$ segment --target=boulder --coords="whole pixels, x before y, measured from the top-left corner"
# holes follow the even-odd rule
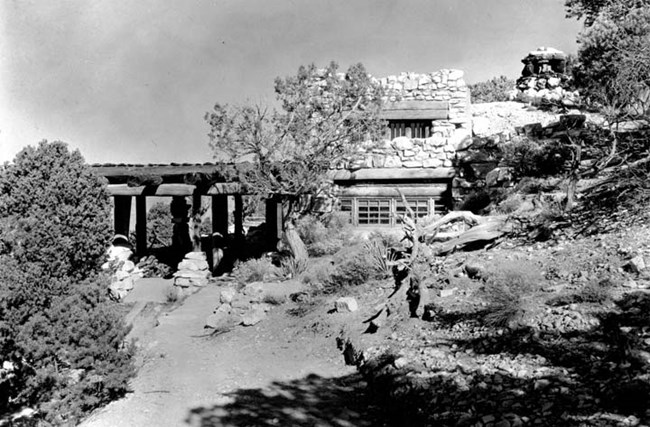
[[[203,287],[207,286],[208,282],[208,278],[197,278],[179,277],[174,278],[174,286],[177,286],[185,288],[190,287]]]
[[[242,293],[247,296],[252,300],[257,301],[261,301],[264,296],[266,291],[267,285],[262,282],[252,282],[254,283],[247,284],[244,288]]]
[[[641,255],[637,255],[626,263],[625,267],[627,270],[637,274],[644,270],[646,266],[644,259]]]
[[[442,298],[446,298],[454,295],[457,290],[457,288],[455,287],[453,288],[443,289],[439,291],[439,296]]]
[[[342,297],[337,299],[335,303],[335,308],[337,312],[353,312],[358,310],[358,304],[355,298],[351,297]]]
[[[265,308],[255,305],[242,316],[242,324],[245,326],[252,326],[258,323],[266,317],[266,313],[264,309]]]
[[[226,313],[222,312],[212,313],[206,320],[206,324],[205,327],[215,329],[224,329],[229,328],[236,325],[239,319]]]
[[[236,295],[238,293],[232,288],[226,288],[221,291],[220,296],[220,302],[225,304],[226,303],[231,303]]]

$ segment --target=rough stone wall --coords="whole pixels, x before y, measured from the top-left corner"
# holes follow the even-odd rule
[[[385,102],[406,101],[445,101],[449,103],[449,118],[445,120],[432,120],[431,137],[425,138],[411,138],[403,136],[389,140],[373,141],[366,150],[348,161],[338,165],[338,168],[358,169],[363,168],[426,168],[451,167],[457,149],[469,140],[472,134],[469,90],[463,78],[464,71],[443,69],[435,72],[421,74],[415,73],[408,73],[376,79],[385,89]]]

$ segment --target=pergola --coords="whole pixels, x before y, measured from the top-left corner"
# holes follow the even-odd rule
[[[145,254],[147,250],[146,226],[147,220],[146,197],[173,197],[173,202],[184,203],[185,197],[192,197],[192,209],[191,216],[195,219],[193,228],[190,232],[193,250],[200,250],[200,220],[201,200],[203,196],[211,196],[212,232],[228,236],[228,196],[234,196],[234,237],[243,237],[243,192],[241,184],[234,178],[226,178],[236,176],[235,169],[241,165],[225,163],[173,164],[93,164],[95,172],[106,179],[109,195],[114,199],[114,234],[129,235],[132,202],[135,197],[135,208],[136,252],[140,255]],[[269,239],[277,241],[281,236],[282,228],[282,220],[281,203],[276,199],[268,199],[266,203],[266,221]]]

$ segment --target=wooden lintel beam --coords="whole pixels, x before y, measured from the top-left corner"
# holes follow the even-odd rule
[[[185,184],[163,184],[156,186],[142,186],[130,187],[125,184],[109,184],[107,188],[110,196],[143,196],[190,196],[194,194],[196,187],[197,186]]]
[[[408,187],[370,186],[357,186],[342,188],[339,193],[339,196],[346,197],[400,197],[400,192],[407,197],[441,197],[448,189],[447,184],[432,184],[430,185]]]
[[[445,179],[452,179],[455,175],[455,170],[452,168],[446,168],[370,168],[353,171],[343,169],[330,171],[328,175],[333,181],[348,181],[371,180],[407,180],[424,179],[428,180]]]

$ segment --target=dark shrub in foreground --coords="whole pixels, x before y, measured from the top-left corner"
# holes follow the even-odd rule
[[[0,168],[0,364],[0,415],[24,406],[30,406],[38,410],[37,417],[49,424],[73,424],[87,412],[125,393],[128,379],[133,375],[132,350],[123,344],[128,331],[108,297],[106,279],[97,273],[112,231],[110,225],[110,203],[103,183],[84,162],[79,152],[69,152],[65,144],[43,142],[37,148],[29,147],[19,153],[13,163]]]

